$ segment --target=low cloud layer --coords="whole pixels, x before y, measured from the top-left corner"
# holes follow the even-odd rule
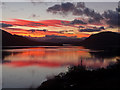
[[[98,32],[102,30],[98,29],[81,29],[78,31],[83,32]]]
[[[72,21],[71,20],[70,24],[88,24],[86,23],[81,20],[78,20],[76,19]]]
[[[21,26],[34,27],[48,27],[49,26],[60,27],[60,25],[65,25],[63,24],[69,25],[70,21],[60,20],[49,20],[35,21],[26,20],[18,19],[14,19],[14,21],[2,21],[2,23],[9,24],[15,26]]]
[[[45,32],[48,30],[45,29],[41,30],[37,29],[31,29],[27,31],[32,32],[41,31]]]
[[[5,27],[9,27],[14,26],[10,24],[0,23],[0,27],[5,28]]]
[[[79,31],[80,32],[98,32],[106,29],[102,26],[103,27],[96,27],[84,29],[81,28]]]

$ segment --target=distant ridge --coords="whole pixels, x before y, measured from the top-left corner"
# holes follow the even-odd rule
[[[60,45],[62,45],[57,43],[52,43],[48,42],[50,43],[45,42],[41,42],[35,41],[28,39],[25,37],[20,36],[16,35],[13,35],[3,30],[2,31],[2,44],[3,48],[5,46],[39,46],[43,45],[47,46],[45,45],[51,46],[51,45],[53,46],[57,45],[55,46]]]
[[[112,49],[120,49],[120,35],[119,33],[107,31],[108,32],[102,32],[95,34],[94,34],[90,36],[84,40],[82,41],[80,40],[72,42],[72,41],[65,44],[69,44],[80,46],[83,46],[90,49],[104,49],[102,50],[109,49],[107,50]],[[20,36],[16,35],[13,35],[3,30],[2,31],[2,44],[3,48],[5,46],[61,46],[65,43],[58,42],[60,41],[57,42],[57,41],[53,43],[54,42],[46,42],[31,40],[25,37]]]
[[[107,31],[108,32],[101,32],[97,34],[94,34],[87,38],[83,41],[80,43],[78,44],[84,46],[91,49],[105,49],[116,48],[120,48],[120,34],[119,33]]]

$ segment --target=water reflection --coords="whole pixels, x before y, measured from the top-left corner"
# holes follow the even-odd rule
[[[10,62],[3,63],[6,65],[10,65],[16,67],[29,66],[33,65],[49,67],[59,67],[69,65],[76,65],[81,64],[81,60],[82,60],[82,64],[83,64],[88,67],[98,68],[101,67],[105,67],[111,63],[116,62],[116,58],[119,58],[115,56],[110,58],[100,57],[99,56],[97,51],[92,51],[88,50],[83,47],[52,47],[54,48],[48,47],[38,47],[34,48],[36,47],[32,48],[16,49],[12,49],[4,50],[5,52],[3,53],[8,53],[8,54],[4,56],[4,62],[7,61],[12,61],[9,63]]]
[[[64,46],[66,47],[59,46],[61,47],[56,46],[53,47],[31,47],[15,49],[7,49],[3,50],[3,87],[6,88],[15,88],[13,87],[20,88],[28,88],[32,86],[33,87],[38,87],[45,79],[46,81],[46,77],[48,77],[59,74],[60,72],[64,72],[66,71],[68,66],[72,66],[80,64],[84,65],[90,69],[94,69],[98,68],[105,67],[112,63],[115,63],[117,58],[120,58],[119,56],[114,56],[109,58],[105,57],[102,57],[98,54],[97,53],[101,51],[93,51],[83,48],[85,47],[71,46]]]

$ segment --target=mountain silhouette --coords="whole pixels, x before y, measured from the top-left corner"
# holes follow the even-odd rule
[[[65,44],[70,44],[79,46],[83,46],[90,49],[104,49],[102,50],[109,49],[107,50],[112,49],[120,49],[120,35],[119,33],[107,31],[108,32],[102,32],[95,34],[94,34],[90,36],[84,40],[83,41],[79,40],[76,41],[71,43],[72,42],[68,42]],[[42,46],[40,45],[47,46],[60,46],[64,44],[65,43],[57,42],[57,41],[53,43],[54,42],[47,42],[37,41],[30,39],[27,38],[22,36],[14,35],[11,34],[3,30],[2,31],[2,46]]]
[[[81,42],[75,45],[81,45],[87,47],[85,48],[94,49],[108,49],[113,48],[111,49],[116,48],[120,48],[120,34],[119,33],[107,31],[108,32],[102,32],[95,34],[92,35],[87,38]]]
[[[34,41],[22,36],[14,35],[11,34],[3,30],[2,31],[2,44],[3,48],[5,46],[39,46],[43,45],[52,46],[50,45],[54,46],[57,45],[55,46],[60,45],[62,44],[56,43],[52,43],[48,42],[50,43],[46,42],[42,42]]]

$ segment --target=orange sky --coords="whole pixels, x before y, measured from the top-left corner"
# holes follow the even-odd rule
[[[10,27],[3,27],[2,29],[12,34],[20,35],[24,36],[39,37],[45,37],[47,35],[53,35],[62,36],[71,37],[75,36],[79,38],[84,37],[89,37],[91,33],[89,32],[79,32],[78,29],[79,31],[79,26],[83,26],[84,27],[83,29],[87,28],[100,27],[102,26],[107,27],[107,25],[95,24],[70,24],[70,21],[62,20],[48,20],[34,21],[19,19],[13,19],[10,21],[1,21],[2,23],[7,24],[14,25]],[[45,30],[47,31],[42,31]],[[32,30],[34,31],[31,31]]]

